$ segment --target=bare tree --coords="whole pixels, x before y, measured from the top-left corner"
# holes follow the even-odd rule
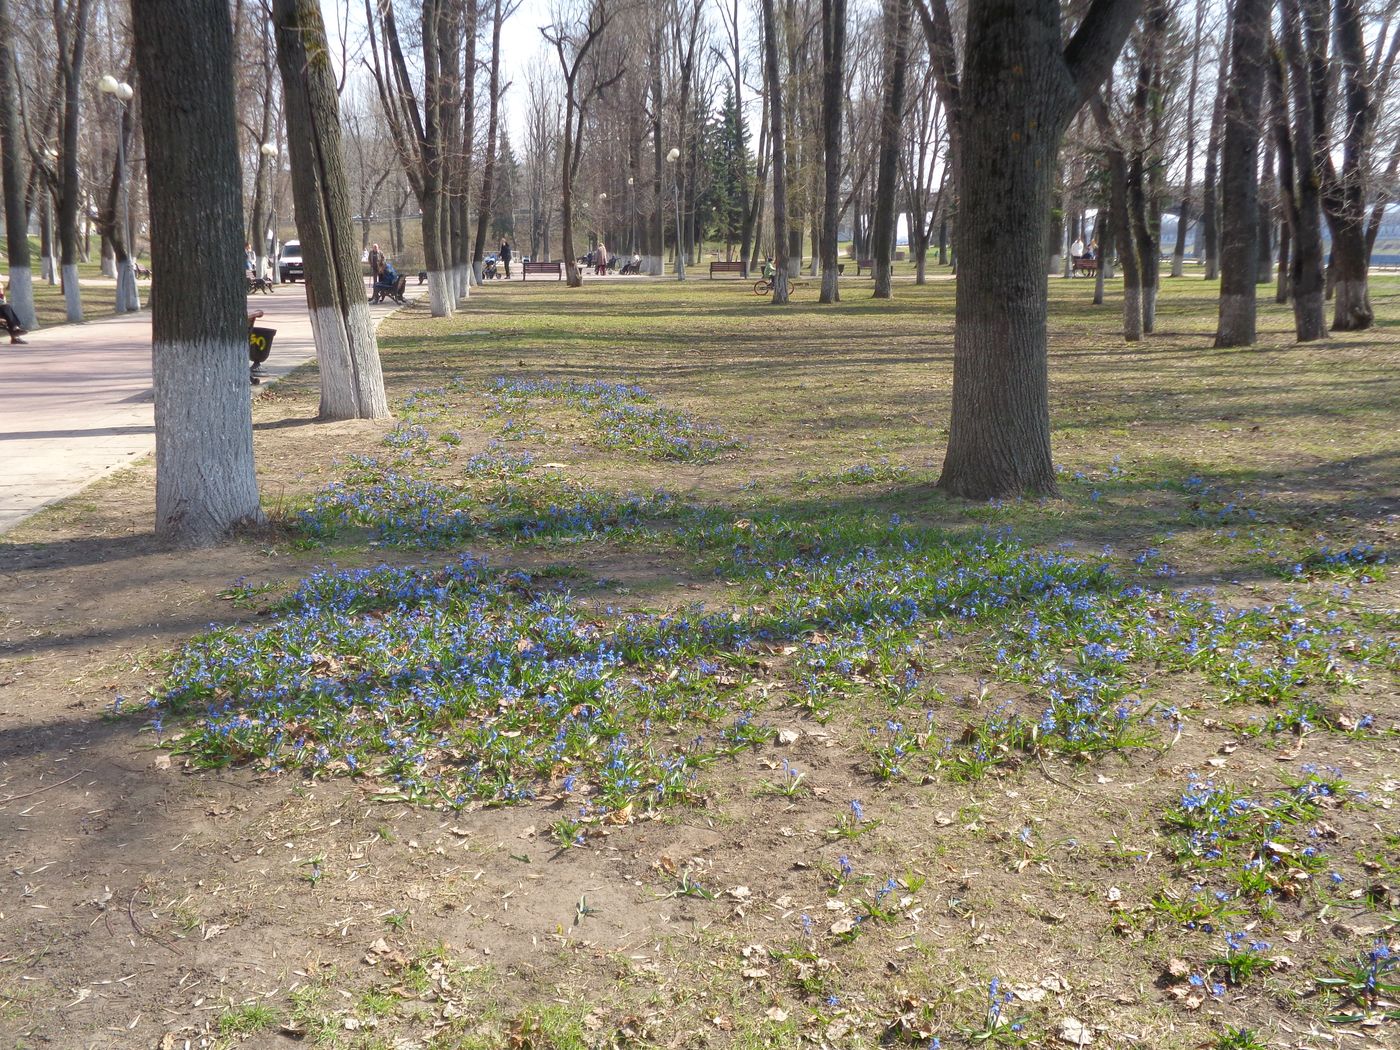
[[[239,523],[261,520],[254,467],[247,365],[247,328],[243,279],[237,265],[244,229],[234,105],[232,43],[228,9],[223,0],[133,0],[134,49],[143,102],[141,110],[147,159],[153,266],[157,286],[153,307],[157,535],[182,544],[212,544]]]
[[[589,105],[621,77],[625,68],[619,63],[603,65],[592,56],[613,17],[615,0],[586,0],[588,7],[582,14],[560,9],[551,25],[541,28],[542,36],[555,51],[565,86],[561,157],[562,235],[568,286],[581,287],[582,277],[574,248],[574,185],[581,165],[583,136]]]
[[[37,326],[33,296],[33,286],[23,164],[23,146],[17,102],[19,90],[11,44],[13,38],[9,10],[9,0],[0,0],[0,176],[3,180],[4,207],[6,226],[9,279],[9,301],[24,327],[33,328]]]
[[[277,56],[283,83],[297,224],[305,266],[305,278],[321,383],[320,418],[329,419],[380,418],[389,414],[377,344],[365,296],[359,258],[351,227],[348,187],[344,172],[338,101],[325,30],[317,0],[273,0]]]

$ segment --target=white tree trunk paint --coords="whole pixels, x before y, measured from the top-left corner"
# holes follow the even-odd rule
[[[430,310],[432,317],[445,317],[453,314],[452,298],[450,293],[449,274],[441,270],[428,272],[428,285]]]
[[[117,276],[114,256],[108,253],[104,252],[101,258],[100,272],[104,277],[113,278]]]
[[[120,264],[118,269],[116,303],[117,312],[135,312],[140,310],[141,306],[133,261],[129,258]]]
[[[333,306],[316,307],[310,314],[321,379],[321,396],[319,418],[326,420],[385,418],[389,412],[378,355],[377,343],[367,302],[351,304],[348,314],[344,316]],[[355,347],[365,348],[356,354]]]
[[[471,264],[471,268],[473,280],[479,287],[482,284],[483,274],[483,265],[480,261],[473,260]]]
[[[664,271],[663,261],[660,256],[651,255],[643,256],[642,269],[645,274],[652,276],[662,276]]]
[[[267,276],[270,274],[269,265],[269,258],[264,254],[257,255],[256,266],[256,273],[260,276]]]
[[[9,276],[9,302],[19,318],[21,326],[27,329],[37,328],[37,319],[34,305],[32,269],[28,266],[11,268]]]
[[[81,296],[77,264],[67,264],[62,266],[62,280],[67,322],[72,323],[82,322],[82,312]]]
[[[1155,322],[1158,291],[1157,287],[1145,287],[1143,291],[1142,314],[1144,331],[1151,332],[1155,329]]]
[[[157,469],[156,534],[174,538],[192,546],[214,543],[236,524],[262,521],[254,468],[246,338],[159,341],[153,345],[154,411]],[[221,464],[221,470],[207,470],[209,464]]]
[[[51,285],[57,284],[57,269],[55,256],[50,255],[42,257],[41,274],[43,280]]]

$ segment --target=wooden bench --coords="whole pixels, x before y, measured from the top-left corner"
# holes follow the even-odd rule
[[[742,278],[747,278],[748,274],[747,264],[742,261],[716,261],[709,264],[709,275],[712,280],[716,273],[726,273],[735,274]]]
[[[857,259],[857,276],[861,276],[862,270],[868,271],[873,278],[873,258]]]
[[[563,261],[545,262],[537,262],[531,261],[521,263],[521,276],[523,281],[531,275],[550,275],[561,281],[565,279],[565,269]]]
[[[1072,277],[1080,276],[1081,273],[1087,276],[1093,277],[1097,275],[1099,267],[1099,260],[1095,258],[1083,257],[1077,257],[1072,260]]]

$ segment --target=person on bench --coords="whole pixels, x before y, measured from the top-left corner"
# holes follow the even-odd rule
[[[27,341],[20,337],[28,333],[22,325],[16,311],[6,300],[4,287],[0,287],[0,319],[10,336],[11,345],[24,345]]]
[[[386,296],[397,302],[403,302],[403,295],[406,284],[406,278],[399,275],[393,266],[386,260],[378,277],[373,286],[373,295],[370,301],[374,303],[381,303]]]

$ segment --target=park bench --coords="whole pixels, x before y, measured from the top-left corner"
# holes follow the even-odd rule
[[[747,278],[748,274],[747,264],[742,261],[716,261],[709,264],[709,275],[712,280],[716,273],[725,273],[736,274],[742,279]]]
[[[862,270],[867,271],[873,278],[873,258],[857,259],[857,276],[861,276]]]
[[[1082,273],[1086,276],[1093,277],[1097,275],[1099,266],[1099,262],[1096,258],[1084,257],[1077,257],[1072,260],[1072,277],[1078,276]]]
[[[545,262],[538,262],[530,261],[521,263],[521,271],[522,280],[528,279],[531,274],[555,276],[558,280],[563,280],[565,276],[563,261]]]

